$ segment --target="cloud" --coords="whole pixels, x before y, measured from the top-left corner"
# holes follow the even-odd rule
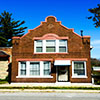
[[[100,40],[95,40],[90,43],[93,45],[99,45],[100,47]]]

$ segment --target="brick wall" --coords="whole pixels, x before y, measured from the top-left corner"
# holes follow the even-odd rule
[[[55,82],[56,80],[56,73],[55,66],[52,66],[52,70],[51,68],[52,73],[51,74],[55,77],[51,79],[43,79],[23,78],[16,78],[16,77],[18,74],[18,63],[17,59],[33,59],[37,58],[40,59],[49,58],[54,60],[58,58],[61,59],[65,58],[63,59],[78,58],[86,58],[87,60],[87,70],[86,68],[87,74],[87,78],[85,79],[79,79],[75,78],[73,79],[71,78],[72,72],[72,66],[70,66],[70,81],[73,82],[82,82],[87,83],[91,82],[91,72],[90,55],[90,37],[83,37],[83,41],[82,38],[82,37],[75,33],[74,33],[73,29],[69,29],[62,25],[60,21],[57,21],[55,17],[47,17],[45,21],[46,22],[41,22],[41,25],[36,28],[32,30],[28,30],[30,31],[25,35],[20,38],[13,38],[13,52],[12,50],[13,55],[12,60],[13,58],[12,65],[12,82]],[[46,34],[48,34],[51,33],[58,35],[60,37],[68,37],[68,54],[61,54],[63,53],[57,54],[34,54],[34,37],[42,37]]]

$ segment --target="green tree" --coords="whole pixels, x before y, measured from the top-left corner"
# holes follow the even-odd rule
[[[0,47],[4,47],[8,46],[8,47],[12,46],[12,37],[15,36],[21,36],[24,34],[24,30],[28,27],[20,27],[21,25],[25,23],[25,21],[21,21],[19,20],[15,21],[12,17],[12,13],[11,13],[4,11],[5,12],[1,13],[0,18]]]
[[[93,14],[93,16],[88,17],[88,19],[92,19],[94,22],[94,24],[96,28],[100,27],[100,4],[96,5],[99,7],[89,9],[89,12]]]
[[[100,66],[100,59],[92,58],[91,59],[91,66]]]

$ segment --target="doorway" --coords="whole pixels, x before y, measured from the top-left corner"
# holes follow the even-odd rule
[[[68,82],[69,80],[69,67],[67,66],[57,66],[57,78],[58,82]]]

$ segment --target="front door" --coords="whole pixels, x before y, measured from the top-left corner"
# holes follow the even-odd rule
[[[67,82],[68,80],[68,66],[57,66],[58,70],[58,76],[57,74],[58,78],[58,82]]]

